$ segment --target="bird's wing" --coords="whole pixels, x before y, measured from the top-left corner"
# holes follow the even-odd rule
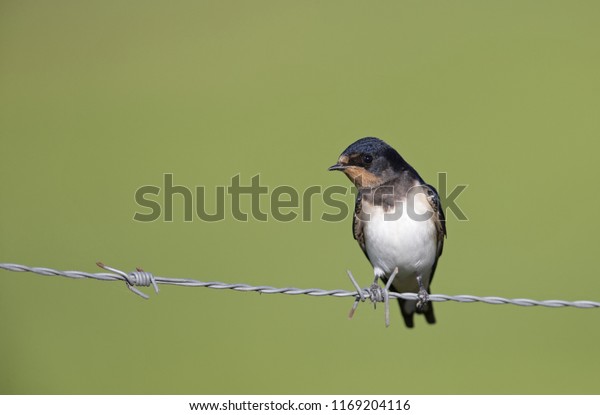
[[[433,219],[437,229],[437,257],[441,256],[443,250],[444,238],[447,235],[445,218],[441,203],[437,190],[432,186],[428,184],[424,184],[427,192],[427,198],[429,203],[433,210],[434,215]]]
[[[431,282],[435,273],[439,257],[441,256],[443,250],[444,240],[447,234],[446,227],[445,218],[440,199],[436,189],[432,186],[428,184],[424,184],[427,192],[427,198],[433,210],[434,215],[433,219],[437,230],[437,256],[433,265],[429,283],[431,284]]]
[[[364,231],[364,222],[360,218],[362,207],[362,194],[359,192],[356,198],[355,204],[355,208],[353,220],[353,236],[357,241],[362,250],[365,255],[369,259],[367,254],[366,247]]]

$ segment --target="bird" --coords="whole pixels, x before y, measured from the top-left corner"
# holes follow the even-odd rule
[[[436,322],[432,304],[429,300],[430,288],[447,235],[446,222],[439,195],[434,186],[426,183],[418,173],[395,149],[379,138],[373,137],[363,137],[346,148],[329,171],[341,171],[353,182],[357,189],[353,222],[353,235],[373,267],[376,284],[379,278],[386,284],[393,277],[390,291],[401,293],[412,292],[418,294],[419,301],[398,298],[401,313],[407,328],[414,328],[414,313],[423,314],[427,323],[432,324]]]

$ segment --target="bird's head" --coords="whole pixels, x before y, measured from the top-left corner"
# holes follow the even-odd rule
[[[408,166],[399,154],[390,146],[382,140],[374,137],[366,137],[358,140],[345,149],[340,156],[337,163],[327,169],[330,171],[338,170],[343,172],[347,175],[349,179],[355,183],[357,187],[375,187],[384,183],[394,177]]]

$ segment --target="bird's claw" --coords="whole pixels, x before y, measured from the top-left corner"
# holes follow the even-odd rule
[[[422,311],[424,310],[428,302],[430,301],[429,294],[423,285],[421,276],[417,276],[417,282],[419,287],[417,305],[416,303],[417,310]]]

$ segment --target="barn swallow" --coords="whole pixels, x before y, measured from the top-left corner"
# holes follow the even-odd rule
[[[423,314],[428,324],[435,324],[435,318],[432,303],[427,301],[431,283],[440,257],[442,253],[446,229],[445,219],[439,196],[435,188],[425,182],[413,167],[406,162],[396,150],[380,139],[373,137],[365,137],[351,144],[340,156],[337,163],[329,168],[330,171],[342,170],[358,189],[353,220],[353,235],[374,269],[375,281],[379,278],[386,284],[396,268],[399,269],[389,290],[400,293],[411,292],[419,294],[420,301],[398,299],[401,313],[408,328],[414,327],[414,313]]]

